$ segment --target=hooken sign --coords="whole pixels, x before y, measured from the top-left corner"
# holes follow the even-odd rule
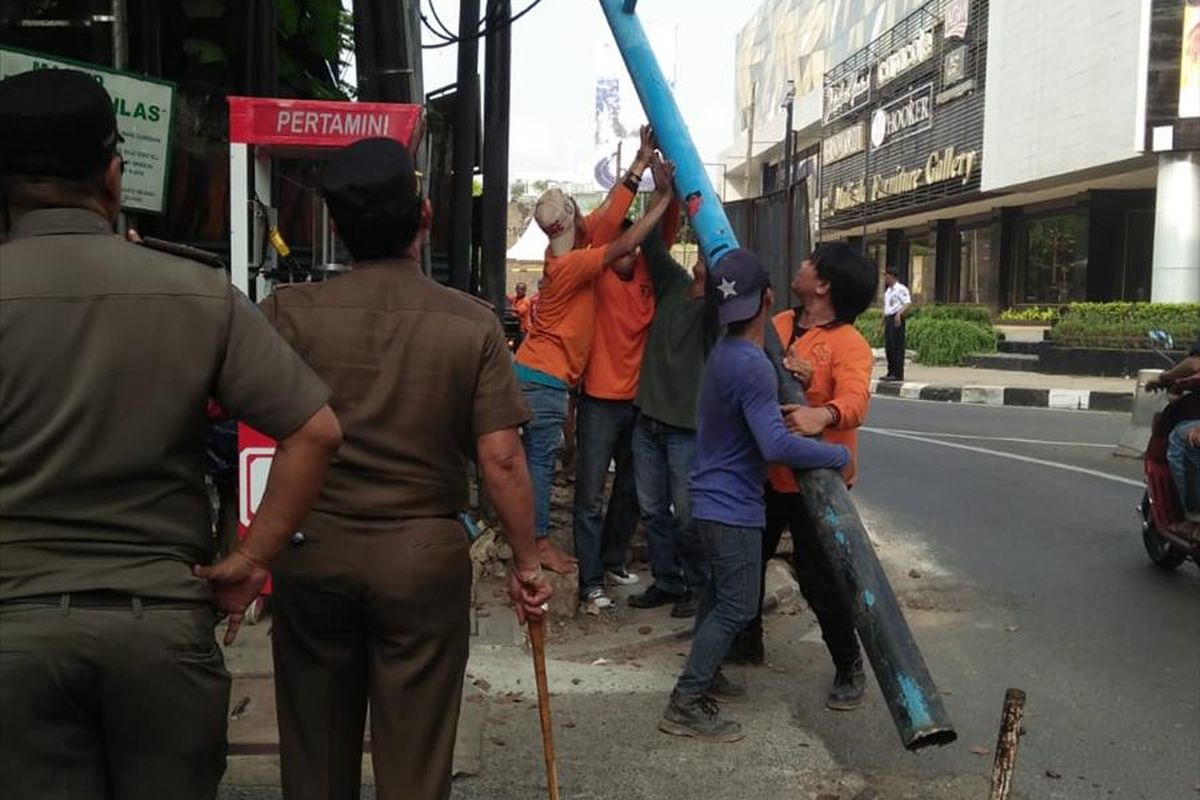
[[[89,74],[102,84],[111,97],[119,131],[125,140],[119,147],[125,166],[123,178],[122,206],[131,210],[161,213],[164,209],[167,186],[175,88],[171,83],[145,78],[92,65],[57,59],[26,51],[0,48],[0,78],[38,69],[76,69]]]

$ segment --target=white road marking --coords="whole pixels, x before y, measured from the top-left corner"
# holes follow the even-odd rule
[[[866,432],[928,444],[998,457],[1068,471],[1099,478],[1122,484],[1142,488],[1143,482],[1073,465],[994,450],[908,434],[868,427],[864,427],[860,429]]]
[[[1099,443],[1092,443],[1035,439],[1011,437],[985,436],[939,432],[895,429],[886,429],[893,432],[917,436],[926,436],[944,438],[966,439],[1039,445],[1099,448],[1115,448],[1117,444]],[[870,428],[876,433],[881,429]]]

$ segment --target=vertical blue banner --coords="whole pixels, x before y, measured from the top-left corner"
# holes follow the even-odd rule
[[[676,164],[676,190],[681,198],[707,263],[711,269],[730,250],[739,246],[721,202],[714,189],[673,96],[671,89],[660,68],[641,24],[633,10],[635,3],[630,0],[599,0],[632,81],[664,155]]]

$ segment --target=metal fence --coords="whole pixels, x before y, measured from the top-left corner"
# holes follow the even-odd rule
[[[795,268],[811,248],[808,224],[808,207],[806,186],[803,181],[795,185],[789,210],[788,192],[781,190],[759,197],[725,203],[726,213],[741,246],[756,253],[762,258],[771,278],[775,290],[776,310],[783,310],[793,303],[788,287]],[[789,227],[792,243],[790,259],[788,251]]]

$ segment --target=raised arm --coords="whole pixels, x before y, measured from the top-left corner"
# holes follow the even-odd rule
[[[632,276],[633,266],[632,260],[620,266],[616,262],[624,256],[631,254],[650,234],[670,205],[673,194],[669,188],[665,189],[660,188],[646,213],[620,236],[617,240],[606,246],[603,259],[606,265],[610,266],[620,277],[627,279]]]
[[[655,147],[653,133],[649,126],[642,126],[641,131],[641,143],[635,160],[619,182],[614,186],[600,206],[591,212],[586,218],[593,246],[599,246],[610,243],[618,237],[621,232],[621,224],[627,215],[630,207],[639,187],[642,174],[650,166]]]

